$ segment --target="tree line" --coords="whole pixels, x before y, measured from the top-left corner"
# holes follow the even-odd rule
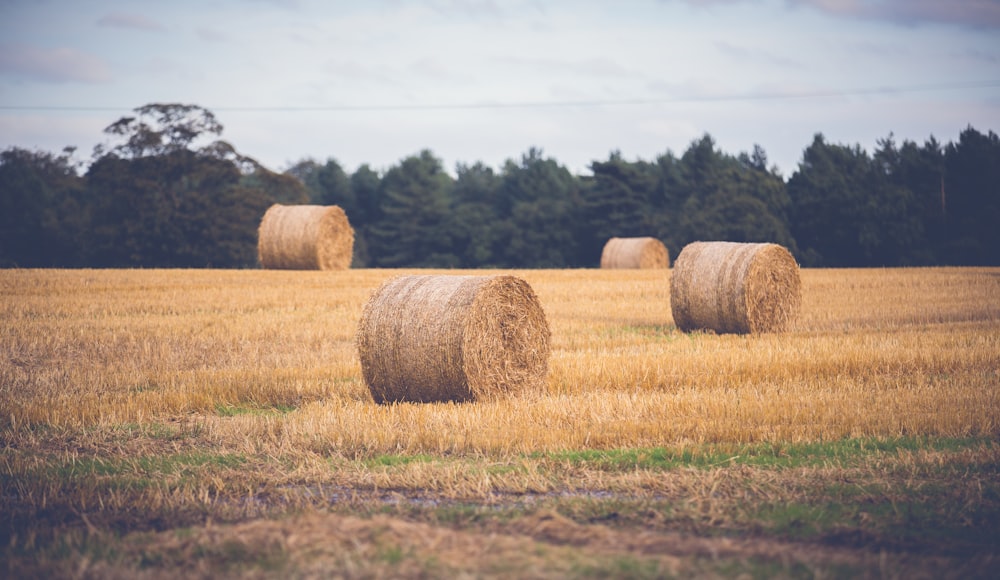
[[[803,266],[838,267],[946,265],[1000,265],[1000,138],[968,126],[953,143],[880,140],[871,155],[860,147],[829,143],[818,133],[806,148],[795,172],[785,181],[760,147],[734,156],[720,151],[709,134],[693,141],[680,157],[669,151],[652,160],[627,161],[617,152],[590,164],[591,175],[576,175],[535,147],[495,169],[482,163],[456,165],[453,177],[430,150],[419,151],[382,172],[364,164],[350,174],[335,160],[303,159],[281,174],[268,169],[219,138],[223,128],[210,111],[194,105],[149,104],[105,128],[111,143],[96,148],[84,172],[70,147],[59,153],[12,148],[0,153],[0,267],[256,267],[256,226],[271,203],[340,205],[356,230],[354,267],[556,268],[597,266],[603,245],[610,237],[653,236],[664,242],[674,257],[692,240],[772,242],[786,246]]]

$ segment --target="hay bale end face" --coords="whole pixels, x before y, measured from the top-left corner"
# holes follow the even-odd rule
[[[353,252],[354,232],[345,213],[339,206],[289,205],[274,204],[264,214],[258,230],[258,258],[263,268],[268,269],[337,270],[350,268]]]
[[[612,237],[606,243],[602,251],[600,267],[604,269],[662,269],[669,268],[669,252],[663,243],[653,237],[640,237],[626,238]]]
[[[790,252],[780,245],[725,242],[694,242],[684,247],[674,263],[671,280],[671,306],[674,322],[684,332],[701,329],[724,333],[755,333],[782,332],[788,330],[798,313],[801,302],[801,286],[798,266]]]
[[[460,401],[488,400],[541,387],[547,375],[550,349],[550,331],[541,305],[530,286],[518,277],[504,275],[498,276],[405,275],[391,279],[376,290],[364,307],[357,331],[356,340],[364,380],[376,403]]]

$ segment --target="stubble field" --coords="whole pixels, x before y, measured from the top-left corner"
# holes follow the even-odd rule
[[[455,577],[997,577],[1000,564],[1000,268],[803,270],[803,311],[789,334],[740,336],[677,332],[669,308],[670,271],[538,270],[514,272],[534,287],[553,333],[546,388],[492,403],[375,405],[362,380],[353,338],[364,301],[383,280],[407,271],[0,270],[0,574],[12,577]]]

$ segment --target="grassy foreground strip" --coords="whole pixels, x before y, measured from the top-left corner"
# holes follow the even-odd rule
[[[903,437],[886,439],[864,438],[847,439],[831,442],[781,444],[777,443],[765,443],[748,445],[716,444],[676,450],[667,448],[612,450],[591,450],[549,453],[545,456],[591,467],[618,470],[625,468],[646,469],[667,469],[683,467],[709,468],[724,465],[747,465],[765,467],[848,467],[869,458],[874,454],[895,454],[925,451],[955,451],[980,446],[992,447],[994,443],[990,438],[954,438]]]
[[[703,445],[669,448],[535,453],[505,458],[417,455],[379,455],[356,459],[302,455],[282,457],[249,456],[205,448],[197,433],[175,434],[171,445],[162,445],[163,428],[152,430],[162,444],[149,444],[143,456],[127,448],[108,453],[114,434],[88,435],[92,450],[9,448],[0,451],[0,483],[4,571],[14,578],[32,575],[114,577],[176,575],[212,577],[250,573],[266,577],[337,573],[355,577],[472,575],[663,577],[729,576],[874,577],[886,566],[909,577],[986,577],[1000,568],[1000,443],[984,438],[866,438],[802,444]]]

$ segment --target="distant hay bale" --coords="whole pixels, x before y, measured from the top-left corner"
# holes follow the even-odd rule
[[[669,267],[669,252],[663,243],[653,237],[640,237],[626,238],[612,237],[607,242],[602,251],[600,268],[605,269],[664,269]]]
[[[300,205],[289,205],[273,204],[264,215],[258,228],[258,257],[262,267],[268,269],[334,270],[349,268],[353,254],[354,232],[344,211],[338,206]]]
[[[376,403],[489,400],[539,387],[544,383],[548,368],[550,332],[542,307],[528,283],[510,275],[486,276],[406,275],[391,279],[382,285],[364,306],[356,337],[363,378]]]
[[[718,242],[694,242],[684,247],[674,263],[671,281],[671,307],[674,320],[678,328],[685,332],[698,329],[707,329],[722,333],[754,333],[781,332],[788,329],[799,311],[801,300],[801,287],[798,265],[787,249],[777,244]]]

